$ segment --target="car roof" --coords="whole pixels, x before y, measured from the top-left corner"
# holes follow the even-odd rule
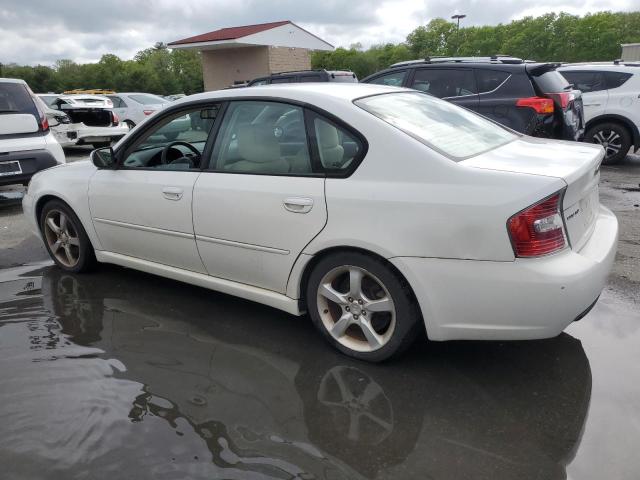
[[[0,78],[0,83],[19,83],[27,85],[25,81],[21,79],[5,78]]]
[[[610,71],[619,72],[640,73],[640,63],[620,64],[615,64],[612,62],[607,63],[592,63],[570,64],[566,64],[559,67],[559,70],[567,70]]]
[[[358,98],[384,93],[403,92],[415,93],[416,90],[372,84],[350,83],[289,83],[285,84],[264,85],[243,89],[231,89],[211,91],[193,95],[177,100],[172,104],[180,104],[200,100],[210,99],[270,97],[286,99],[303,102],[311,99],[328,98],[350,102]]]

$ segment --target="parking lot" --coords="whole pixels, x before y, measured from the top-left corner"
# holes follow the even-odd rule
[[[600,200],[617,214],[621,229],[616,264],[596,308],[554,340],[522,342],[417,342],[405,356],[383,365],[365,364],[336,353],[319,338],[307,317],[293,317],[267,307],[173,281],[117,267],[103,266],[94,274],[69,275],[52,266],[40,241],[29,232],[19,204],[23,187],[0,187],[0,373],[0,416],[5,434],[0,438],[0,461],[9,478],[41,478],[44,472],[62,478],[115,478],[125,470],[130,479],[151,472],[155,478],[289,478],[490,479],[511,478],[636,479],[640,468],[640,402],[640,156],[629,156],[623,164],[602,168]],[[86,158],[91,149],[77,148],[67,152],[68,162]]]

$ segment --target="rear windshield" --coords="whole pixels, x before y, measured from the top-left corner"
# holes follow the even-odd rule
[[[0,83],[0,115],[5,114],[25,114],[23,113],[33,114],[38,120],[39,116],[32,98],[27,88],[23,83]]]
[[[355,101],[356,105],[396,127],[430,147],[446,155],[456,162],[496,148],[518,138],[516,134],[474,113],[443,100],[419,92],[411,93],[400,93],[382,94],[363,98]]]
[[[145,105],[153,105],[162,104],[167,102],[167,100],[153,95],[143,94],[138,95],[130,95],[129,98],[130,98],[138,103]]]
[[[567,81],[558,71],[553,70],[537,76],[534,74],[533,79],[536,85],[540,90],[541,93],[559,93],[570,89],[570,85]]]

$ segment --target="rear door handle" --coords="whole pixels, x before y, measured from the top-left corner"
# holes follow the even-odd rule
[[[307,213],[312,210],[313,204],[313,199],[306,197],[291,197],[284,200],[283,204],[285,209],[291,212],[296,213]]]
[[[163,196],[168,200],[177,201],[181,199],[183,195],[183,189],[178,187],[163,187],[162,192]]]

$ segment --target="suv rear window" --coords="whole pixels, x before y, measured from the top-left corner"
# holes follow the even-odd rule
[[[39,116],[29,90],[21,83],[0,83],[0,114],[33,114],[38,121]]]
[[[540,75],[535,75],[532,77],[536,86],[540,89],[541,93],[560,93],[568,90],[570,85],[564,77],[556,70],[552,70]]]
[[[418,92],[413,93],[401,93],[381,94],[359,99],[353,103],[411,136],[419,141],[456,161],[462,160],[496,148],[518,138],[516,134],[474,113],[450,103]]]

